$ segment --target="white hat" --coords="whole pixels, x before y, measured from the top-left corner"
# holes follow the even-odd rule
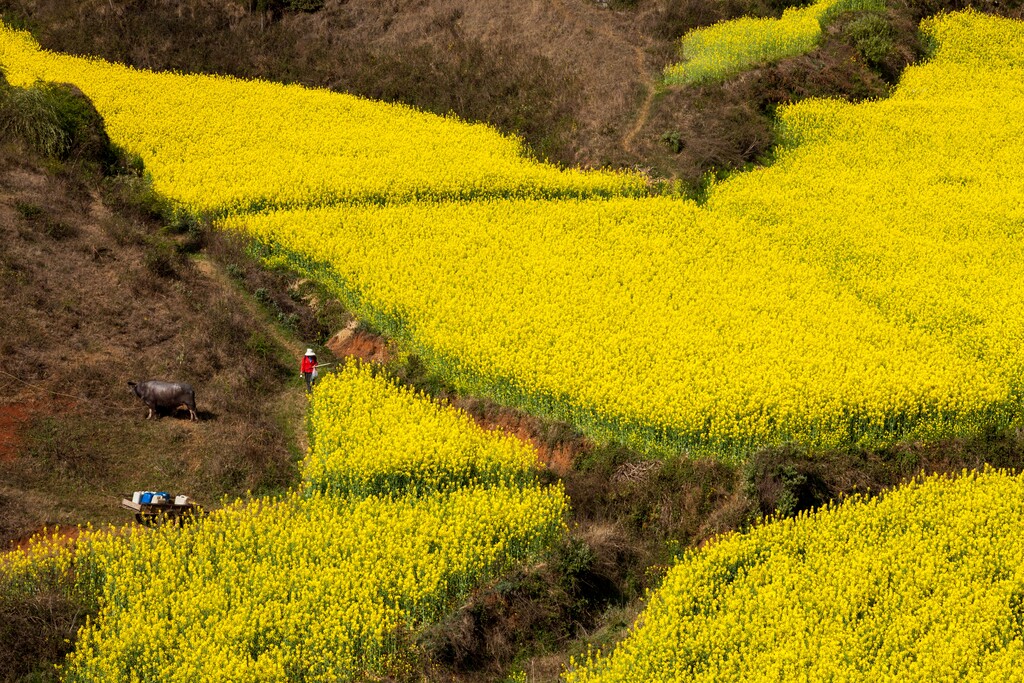
[[[310,348],[309,347],[306,351],[305,356],[314,356],[316,355],[312,349]]]

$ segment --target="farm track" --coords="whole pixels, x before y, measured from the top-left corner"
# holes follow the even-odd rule
[[[301,344],[285,335],[278,326],[268,319],[267,314],[248,296],[239,297],[250,316],[254,319],[264,320],[264,329],[275,343],[286,350],[296,359],[295,366],[304,353],[304,349]],[[309,449],[308,435],[305,426],[306,409],[304,404],[305,400],[300,393],[291,393],[288,408],[288,415],[299,415],[299,423],[294,426],[296,445],[304,455]],[[195,261],[197,270],[209,279],[215,282],[222,288],[237,289],[236,285],[227,274],[219,266],[208,259],[199,259]]]
[[[651,109],[656,93],[656,89],[651,80],[650,76],[647,72],[645,51],[640,46],[634,48],[639,72],[646,92],[635,120],[632,126],[624,136],[621,143],[624,151],[632,155],[636,154],[634,142],[636,137],[645,126],[649,118]]]

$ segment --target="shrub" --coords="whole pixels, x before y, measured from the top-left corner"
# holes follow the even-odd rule
[[[116,156],[105,130],[103,121],[89,100],[77,87],[65,84],[38,83],[26,88],[10,87],[4,80],[0,87],[0,137],[22,140],[40,154],[59,159],[79,158],[97,161],[106,171],[116,163]]]
[[[685,146],[685,140],[682,134],[678,131],[667,131],[661,136],[661,140],[673,153],[678,154],[682,152]]]
[[[323,8],[324,4],[324,0],[290,0],[287,4],[288,9],[293,11],[314,12]]]
[[[869,64],[876,66],[884,62],[893,47],[893,29],[883,14],[876,12],[869,12],[861,15],[851,21],[844,29],[844,35],[848,38]]]
[[[41,228],[43,233],[49,238],[58,241],[77,236],[80,232],[73,226],[61,221],[48,220],[43,222]]]
[[[177,271],[175,265],[176,257],[174,248],[170,243],[159,240],[153,240],[147,247],[144,254],[144,262],[148,271],[159,278],[172,278],[177,276]]]
[[[257,12],[277,14],[285,10],[297,12],[315,12],[323,8],[325,0],[241,0],[240,4],[249,12]]]
[[[48,85],[34,85],[28,88],[5,88],[0,99],[0,135],[10,139],[20,139],[41,154],[59,158],[66,154],[70,146],[70,137],[63,126]]]
[[[44,212],[42,208],[35,204],[24,202],[17,202],[14,206],[15,210],[26,220],[33,220],[43,215]]]

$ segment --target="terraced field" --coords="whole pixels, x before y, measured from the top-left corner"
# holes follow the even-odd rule
[[[863,10],[883,10],[886,3],[876,0],[820,0],[807,6],[787,8],[780,18],[740,18],[693,30],[682,37],[679,44],[681,62],[665,67],[664,76],[667,83],[678,84],[696,84],[723,79],[762,63],[772,62],[809,52],[819,40],[824,25],[831,19],[844,12]]]
[[[682,199],[625,197],[642,191],[635,175],[562,171],[523,159],[515,142],[484,129],[327,93],[226,79],[153,74],[38,52],[23,35],[7,31],[0,56],[16,82],[39,75],[73,81],[96,98],[116,141],[144,158],[157,186],[184,209],[228,213],[220,224],[258,237],[269,253],[328,283],[353,309],[426,358],[459,386],[533,412],[570,421],[594,439],[618,441],[653,455],[710,454],[733,460],[766,445],[795,442],[817,447],[866,446],[971,433],[1020,421],[1019,378],[1024,371],[1020,258],[1021,163],[1012,143],[1023,131],[1021,24],[969,13],[939,17],[924,26],[939,47],[930,62],[910,69],[891,99],[857,105],[812,100],[785,109],[780,116],[787,142],[770,168],[737,176],[714,188],[705,207]],[[387,135],[414,123],[423,127],[415,149],[393,145]],[[310,125],[272,129],[264,122],[296,117]],[[252,207],[303,206],[264,214]],[[318,134],[288,137],[302,128]]]
[[[710,454],[734,460],[767,445],[795,442],[820,447],[885,445],[901,440],[963,435],[1019,423],[1022,349],[1021,162],[1012,141],[1023,133],[1021,24],[964,13],[938,19],[927,25],[940,46],[931,62],[908,70],[900,87],[889,100],[858,105],[808,100],[780,114],[789,141],[772,167],[735,177],[714,188],[705,206],[665,197],[556,201],[518,200],[305,210],[226,218],[223,225],[256,236],[269,251],[333,286],[338,295],[389,333],[404,340],[467,390],[570,421],[598,440],[620,441],[651,454]]]
[[[74,83],[91,98],[106,122],[109,134],[118,145],[141,158],[153,179],[155,189],[187,211],[216,214],[280,207],[329,205],[344,202],[470,199],[492,197],[541,197],[642,194],[642,178],[628,174],[563,170],[524,158],[521,140],[501,135],[489,127],[423,113],[407,107],[369,101],[347,95],[261,81],[247,81],[226,77],[147,72],[97,60],[42,52],[28,34],[1,29],[0,60],[13,84],[27,84],[39,80]]]
[[[1024,270],[1024,24],[968,12],[938,16],[922,26],[937,47],[930,61],[907,70],[892,98],[857,105],[811,99],[779,113],[785,139],[773,165],[712,186],[705,203],[649,194],[638,174],[556,169],[525,158],[519,142],[482,127],[319,91],[223,78],[157,74],[39,51],[25,34],[0,29],[0,60],[14,84],[41,78],[72,82],[93,98],[115,142],[143,159],[156,188],[182,212],[215,217],[217,226],[250,236],[270,267],[283,264],[327,285],[337,297],[461,390],[570,423],[588,436],[663,458],[708,456],[737,463],[766,446],[798,444],[811,450],[884,446],[1023,426]],[[561,488],[537,485],[534,451],[382,378],[371,368],[351,364],[316,388],[303,484],[281,498],[228,504],[203,522],[180,529],[84,532],[72,546],[47,538],[0,560],[0,585],[28,593],[47,583],[95,602],[99,616],[85,627],[62,673],[66,680],[363,680],[404,671],[408,634],[439,618],[474,587],[538,553],[563,533],[567,502]],[[724,538],[681,559],[622,648],[578,662],[569,681],[724,680],[812,678],[858,680],[1002,679],[1020,668],[1020,477],[990,472],[915,484],[902,490]]]

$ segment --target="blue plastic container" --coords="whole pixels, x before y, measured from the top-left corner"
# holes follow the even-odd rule
[[[146,491],[142,493],[140,500],[140,504],[150,504],[153,496],[153,492]]]

